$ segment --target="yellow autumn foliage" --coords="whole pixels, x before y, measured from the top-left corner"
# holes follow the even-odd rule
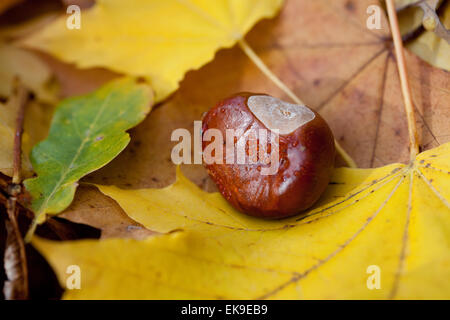
[[[52,265],[63,285],[67,279],[66,268],[73,264],[79,265],[82,272],[82,290],[67,290],[65,299],[214,299],[218,298],[237,299],[450,299],[450,227],[450,143],[437,148],[421,153],[410,165],[394,164],[374,169],[336,169],[330,185],[319,204],[304,214],[284,220],[270,221],[253,218],[237,212],[217,193],[209,194],[201,190],[178,172],[177,182],[163,189],[123,190],[113,186],[97,186],[103,193],[115,199],[130,217],[152,230],[171,233],[149,238],[143,241],[124,239],[54,242],[36,238],[33,243]]]
[[[70,29],[66,27],[68,16],[63,16],[25,41],[25,45],[45,51],[66,62],[75,63],[79,68],[103,67],[125,74],[147,77],[155,92],[157,101],[160,101],[178,88],[178,84],[188,70],[196,69],[213,59],[215,53],[218,49],[231,47],[248,32],[258,20],[274,16],[282,5],[283,0],[164,0],[98,0],[94,7],[81,14],[80,29]]]

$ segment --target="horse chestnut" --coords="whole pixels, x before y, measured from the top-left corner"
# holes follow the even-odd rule
[[[294,215],[312,206],[319,198],[328,184],[334,163],[335,153],[334,139],[331,130],[321,116],[307,107],[288,103],[264,94],[240,93],[221,101],[204,116],[202,122],[202,144],[204,156],[204,164],[211,178],[215,182],[223,196],[239,211],[254,216],[268,218],[281,218]],[[245,154],[236,157],[231,152],[241,147]],[[206,161],[206,150],[215,161]],[[227,139],[219,140],[220,134]],[[210,148],[213,143],[216,148]],[[232,133],[232,139],[228,136]]]

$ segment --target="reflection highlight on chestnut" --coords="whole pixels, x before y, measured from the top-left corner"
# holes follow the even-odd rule
[[[205,133],[210,129],[214,129],[225,137],[232,128],[236,135],[232,141],[234,150],[238,150],[240,145],[245,151],[245,161],[238,161],[237,151],[233,154],[224,141],[220,155],[223,156],[223,161],[204,163],[208,173],[217,186],[222,195],[238,210],[249,215],[266,218],[283,218],[297,214],[310,207],[317,201],[327,186],[334,166],[335,151],[334,138],[329,126],[319,114],[305,106],[291,104],[265,94],[238,93],[221,101],[205,114],[202,121],[202,145],[203,151],[212,149],[208,145],[214,143],[214,138],[209,137],[205,138]],[[266,174],[262,174],[263,169],[267,170],[271,168],[277,168]],[[267,138],[254,133],[267,132]],[[274,150],[278,151],[274,158]]]

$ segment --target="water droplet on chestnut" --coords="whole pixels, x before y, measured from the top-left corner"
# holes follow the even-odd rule
[[[222,163],[204,164],[209,174],[218,187],[222,195],[239,211],[254,216],[268,218],[281,218],[295,215],[312,206],[319,198],[328,184],[333,169],[335,154],[334,138],[329,127],[320,115],[305,106],[288,103],[276,98],[263,94],[239,93],[219,102],[203,117],[202,128],[203,135],[209,129],[217,129],[226,141],[227,129],[241,130],[241,135],[230,139],[234,151],[239,148],[239,140],[248,138],[252,130],[262,130],[267,132],[267,142],[264,147],[262,136],[258,136],[257,158],[248,156],[244,147],[245,163],[228,162],[227,147],[225,143],[221,143],[223,158]],[[276,169],[272,174],[263,174],[264,169],[275,165]],[[212,142],[203,139],[203,151]],[[275,144],[269,137],[276,136],[279,142]],[[277,152],[278,157],[271,157]]]

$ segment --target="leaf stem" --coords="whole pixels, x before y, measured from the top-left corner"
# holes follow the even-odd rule
[[[240,39],[238,43],[244,52],[259,69],[273,82],[282,90],[296,103],[300,105],[307,105],[302,101],[292,92],[266,65],[253,50],[244,39]]]
[[[336,139],[335,140],[335,147],[338,153],[343,159],[349,168],[357,168],[357,166],[353,159],[351,157],[342,147]]]
[[[7,212],[11,229],[8,229],[9,246],[15,247],[11,242],[16,242],[18,247],[20,275],[17,277],[13,271],[9,276],[14,279],[9,279],[13,284],[13,291],[9,292],[10,298],[16,298],[27,299],[29,294],[28,289],[28,272],[25,245],[24,240],[20,231],[17,216],[18,212],[17,203],[17,197],[22,192],[21,181],[21,173],[22,137],[25,107],[28,97],[28,91],[20,82],[17,77],[14,81],[13,93],[11,99],[14,99],[14,103],[18,104],[18,108],[13,149],[13,175],[11,184],[8,185],[8,190],[9,196],[7,200]],[[15,250],[11,249],[9,254],[14,255]],[[14,257],[9,256],[9,260],[15,260]],[[6,269],[6,255],[5,257],[5,271]],[[19,288],[16,287],[19,282]]]
[[[16,120],[16,124],[13,151],[13,172],[12,183],[17,184],[21,183],[21,159],[22,151],[21,153],[22,145],[22,138],[24,118],[24,114],[26,102],[28,97],[28,93],[26,89],[20,84],[17,78],[15,80],[13,97],[18,105],[18,112]]]
[[[282,82],[267,66],[253,50],[244,39],[240,39],[238,42],[241,48],[244,52],[257,67],[276,85],[292,99],[296,103],[300,105],[306,105],[303,101],[288,88],[285,83]],[[335,145],[337,151],[344,160],[348,167],[355,168],[357,167],[355,162],[350,156],[342,147],[339,142],[335,140]]]
[[[30,226],[29,226],[26,234],[24,239],[25,243],[30,243],[35,232],[37,227],[37,217],[34,217],[31,222]]]
[[[400,78],[401,87],[408,124],[409,137],[410,143],[410,160],[413,162],[419,152],[419,144],[414,109],[411,96],[411,91],[408,79],[408,76],[406,67],[402,40],[395,8],[394,0],[386,0],[387,9],[390,23],[391,29],[397,60],[398,70]]]

